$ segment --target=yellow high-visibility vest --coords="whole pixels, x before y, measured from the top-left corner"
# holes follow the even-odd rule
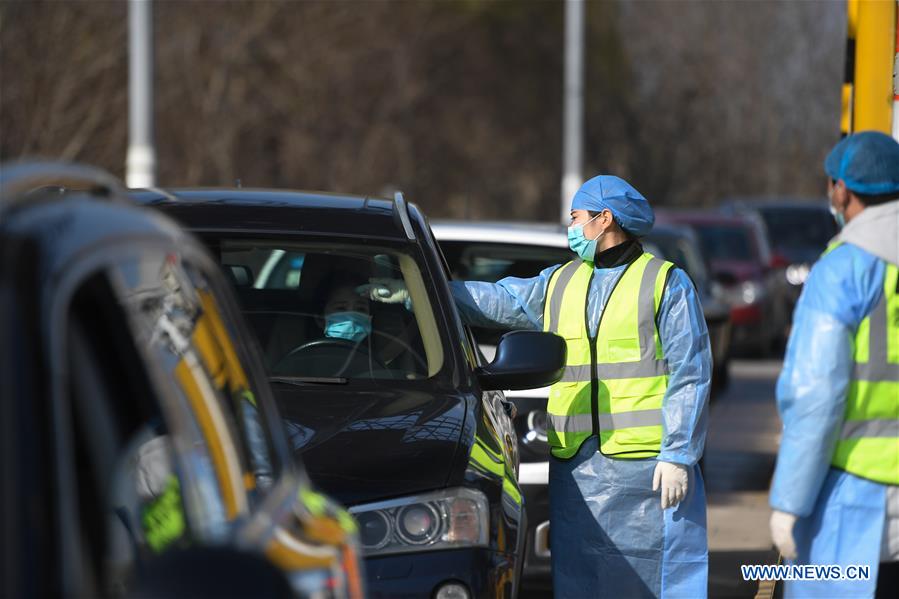
[[[886,484],[899,485],[899,288],[899,266],[886,263],[882,297],[870,314],[860,323],[853,342],[853,368],[840,435],[831,463],[836,467],[861,477]]]
[[[570,262],[556,270],[550,278],[544,310],[544,329],[562,336],[566,340],[568,361],[563,378],[551,387],[547,410],[549,418],[548,438],[553,456],[565,459],[575,455],[583,441],[595,434],[599,436],[600,450],[603,454],[620,458],[649,458],[659,454],[662,437],[662,403],[668,384],[668,371],[657,329],[656,318],[668,274],[673,264],[645,253],[626,268],[616,284],[602,313],[596,337],[590,337],[587,319],[588,294],[594,270],[593,264],[578,260]]]

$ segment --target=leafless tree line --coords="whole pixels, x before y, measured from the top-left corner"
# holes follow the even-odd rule
[[[318,189],[377,194],[398,187],[434,217],[553,219],[558,212],[561,143],[563,18],[561,2],[358,1],[157,2],[155,6],[156,56],[155,96],[158,179],[162,185],[234,185]],[[712,205],[725,195],[770,194],[810,195],[822,192],[821,160],[838,133],[839,89],[845,25],[842,2],[592,2],[588,6],[586,173],[609,172],[628,178],[654,202],[678,205]],[[95,0],[64,2],[0,1],[0,160],[37,155],[87,161],[123,175],[127,130],[127,4]]]

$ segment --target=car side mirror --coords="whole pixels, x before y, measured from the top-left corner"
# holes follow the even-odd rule
[[[476,374],[483,390],[518,390],[545,387],[558,381],[563,375],[567,357],[567,351],[564,339],[552,333],[529,331],[514,331],[504,335],[499,341],[494,360],[488,365],[477,369]]]
[[[222,597],[265,597],[289,599],[295,596],[285,573],[262,555],[225,546],[197,546],[184,549],[167,551],[160,556],[149,559],[143,566],[135,587],[128,595],[137,599],[210,599]]]

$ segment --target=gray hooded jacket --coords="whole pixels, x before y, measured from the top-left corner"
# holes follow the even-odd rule
[[[845,226],[836,239],[843,242],[852,244],[890,263],[899,265],[899,199],[884,204],[868,207]]]

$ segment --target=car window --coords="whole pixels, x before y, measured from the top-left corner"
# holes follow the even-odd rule
[[[408,253],[392,249],[315,243],[294,246],[263,241],[223,239],[209,243],[235,287],[244,316],[262,349],[266,367],[271,376],[300,379],[369,380],[419,380],[439,375],[444,362],[442,342],[426,284],[416,260]],[[381,291],[382,302],[371,300],[372,286]]]
[[[705,224],[694,227],[704,253],[712,260],[724,260],[753,261],[758,259],[751,239],[749,230],[744,226],[734,225],[720,225]]]
[[[441,241],[440,245],[447,259],[454,279],[494,282],[509,276],[528,278],[536,276],[544,269],[553,265],[566,263],[575,257],[567,248],[507,244],[479,243],[452,241]]]
[[[440,246],[447,260],[454,279],[493,282],[509,276],[525,278],[535,277],[544,269],[554,265],[566,263],[576,257],[569,249],[534,245],[495,243],[481,243],[466,241],[440,241]],[[508,329],[472,326],[470,330],[479,345],[482,355],[489,361],[493,359],[496,345]]]
[[[691,238],[684,235],[662,232],[653,232],[648,235],[647,240],[658,248],[663,258],[672,262],[686,272],[701,290],[708,282],[708,275],[703,259]]]
[[[772,208],[759,209],[765,224],[771,245],[778,251],[783,253],[792,260],[799,261],[803,260],[812,261],[826,248],[828,242],[837,232],[833,218],[825,208],[818,210],[811,208]]]

